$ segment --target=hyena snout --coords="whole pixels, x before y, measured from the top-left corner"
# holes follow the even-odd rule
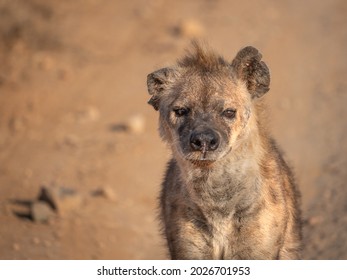
[[[215,151],[218,147],[220,143],[220,138],[218,134],[211,129],[206,129],[208,130],[198,131],[193,131],[190,137],[190,145],[194,152],[195,151],[200,151],[204,153],[207,151]]]

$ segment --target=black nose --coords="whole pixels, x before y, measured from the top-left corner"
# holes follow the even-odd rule
[[[190,144],[193,150],[206,152],[207,151],[213,151],[217,149],[219,145],[219,138],[218,134],[211,130],[205,130],[207,131],[199,132],[193,132],[190,138]]]

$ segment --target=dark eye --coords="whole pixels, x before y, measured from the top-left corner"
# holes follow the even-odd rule
[[[173,111],[174,111],[176,116],[179,117],[185,116],[189,113],[189,109],[187,108],[174,108]]]
[[[235,118],[236,112],[236,110],[234,109],[225,109],[227,110],[223,111],[222,115],[226,118],[231,119]]]

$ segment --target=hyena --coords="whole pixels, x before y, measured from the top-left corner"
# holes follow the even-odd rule
[[[148,75],[147,81],[150,98],[149,102],[159,113],[159,129],[162,139],[169,144],[172,151],[172,158],[169,162],[162,188],[160,199],[161,216],[164,232],[172,259],[300,259],[301,235],[299,193],[295,185],[292,173],[273,139],[268,134],[261,97],[269,90],[270,76],[268,68],[262,60],[262,56],[256,48],[248,46],[239,51],[231,63],[212,51],[195,43],[192,51],[188,52],[175,66],[158,70]]]

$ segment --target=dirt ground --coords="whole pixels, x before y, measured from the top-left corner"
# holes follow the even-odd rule
[[[195,37],[205,40],[217,51],[231,60],[241,47],[252,45],[260,49],[271,72],[271,91],[266,95],[272,131],[294,169],[302,195],[302,206],[304,221],[304,259],[347,259],[347,68],[347,2],[343,0],[303,1],[233,1],[220,0],[182,1],[146,0],[125,1],[91,0],[59,1],[29,0],[0,0],[0,259],[167,259],[167,254],[157,220],[157,197],[169,152],[157,134],[157,113],[146,103],[149,98],[146,87],[146,75],[159,68],[173,64],[189,45],[190,40]],[[32,221],[30,206],[37,200],[42,186],[74,190],[76,199],[64,204],[65,210],[52,215],[46,223]]]

